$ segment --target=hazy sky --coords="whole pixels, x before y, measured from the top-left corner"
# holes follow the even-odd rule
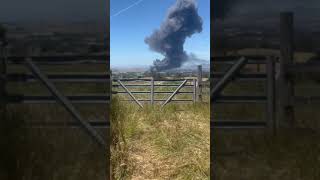
[[[124,66],[147,65],[151,65],[156,58],[161,59],[164,57],[158,53],[149,50],[149,46],[145,44],[144,39],[152,34],[154,30],[159,28],[166,15],[168,8],[175,3],[175,0],[111,0],[111,37],[110,41],[111,49],[111,66]],[[203,18],[203,30],[200,34],[195,34],[190,38],[187,39],[184,47],[187,53],[193,53],[198,57],[205,60],[209,60],[210,56],[210,0],[198,0],[199,15]]]
[[[106,17],[107,5],[107,0],[1,0],[0,11],[0,22],[21,21],[61,21],[105,21]]]

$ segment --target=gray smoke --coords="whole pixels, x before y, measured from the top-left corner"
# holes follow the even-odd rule
[[[196,4],[196,0],[177,0],[175,4],[169,9],[166,17],[164,21],[161,25],[159,29],[155,30],[152,35],[146,38],[145,41],[149,46],[151,50],[158,52],[166,57],[162,60],[158,60],[154,61],[154,68],[159,71],[172,69],[180,67],[189,58],[185,51],[183,46],[185,42],[186,38],[191,36],[195,33],[200,33],[202,30],[202,20],[198,13]]]

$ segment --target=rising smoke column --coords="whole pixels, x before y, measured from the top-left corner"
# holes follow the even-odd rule
[[[146,38],[145,41],[149,46],[151,50],[158,52],[166,57],[162,60],[158,60],[154,61],[154,68],[159,71],[163,70],[167,70],[180,67],[189,58],[185,51],[183,46],[185,42],[186,38],[191,36],[195,33],[200,33],[202,30],[202,20],[198,13],[197,9],[196,0],[177,0],[175,4],[169,9],[166,17],[164,21],[161,25],[159,29],[155,30],[152,35]]]

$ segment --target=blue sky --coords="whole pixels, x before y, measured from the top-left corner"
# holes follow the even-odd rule
[[[162,59],[164,57],[160,54],[149,50],[148,45],[144,43],[145,37],[151,35],[154,30],[158,28],[164,19],[168,9],[171,5],[175,3],[175,0],[111,0],[110,12],[111,16],[110,26],[111,36],[110,40],[111,50],[111,67],[128,66],[151,65],[156,58]],[[209,60],[210,54],[210,0],[198,0],[198,7],[199,13],[203,20],[203,30],[201,33],[195,34],[190,38],[188,38],[184,46],[187,53],[193,53],[198,57],[205,60]],[[126,10],[126,8],[136,3],[137,2],[139,3]]]

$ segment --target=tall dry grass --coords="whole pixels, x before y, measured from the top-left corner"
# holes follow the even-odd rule
[[[121,102],[119,98],[114,98],[112,105],[112,111],[111,115],[112,119],[112,154],[111,163],[115,179],[209,179],[210,175],[210,165],[209,156],[210,142],[209,107],[207,104],[169,105],[162,109],[159,105],[151,106],[145,105],[144,109],[140,109],[135,105]]]

